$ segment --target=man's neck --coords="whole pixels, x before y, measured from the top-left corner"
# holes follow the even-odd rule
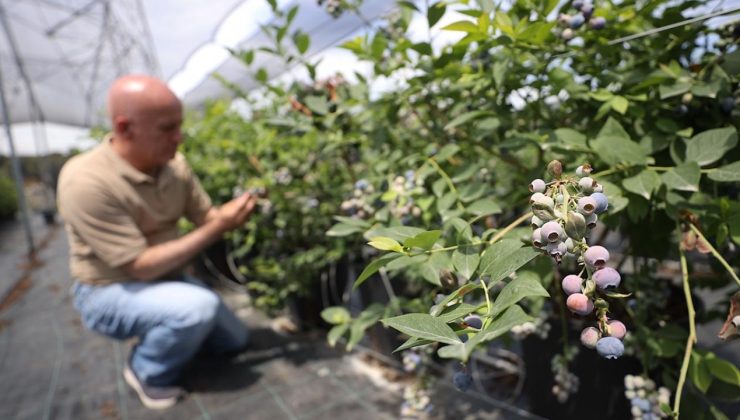
[[[154,167],[154,168],[144,165],[135,159],[130,152],[130,148],[121,140],[116,140],[115,136],[111,136],[109,140],[110,145],[114,152],[127,162],[133,167],[139,171],[155,178],[157,177],[161,170],[161,167]]]

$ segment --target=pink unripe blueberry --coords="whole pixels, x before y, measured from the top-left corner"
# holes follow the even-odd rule
[[[563,290],[567,295],[571,295],[577,293],[581,293],[582,291],[581,284],[582,286],[582,280],[580,276],[571,274],[563,278],[562,282],[562,286]]]
[[[582,344],[586,347],[591,349],[595,348],[598,341],[601,337],[601,332],[597,328],[593,327],[586,327],[582,332],[580,338]]]
[[[546,188],[546,185],[543,179],[534,179],[529,185],[529,191],[535,193],[535,192],[544,193]]]
[[[575,293],[570,295],[567,299],[566,304],[569,309],[573,312],[580,315],[587,315],[593,312],[594,306],[590,299],[585,295],[581,293]]]
[[[538,228],[532,232],[532,242],[535,247],[539,247],[543,246],[542,235],[541,228]]]
[[[589,196],[590,197],[583,197],[578,200],[577,204],[577,208],[578,212],[586,216],[593,214],[596,209],[597,205],[595,200]]]
[[[590,246],[584,253],[584,257],[585,263],[592,267],[599,268],[604,267],[606,263],[609,259],[609,253],[604,247],[600,246]]]
[[[551,221],[544,224],[541,228],[542,236],[543,240],[545,239],[550,242],[558,242],[563,237],[564,233],[562,227],[557,221]]]
[[[599,289],[603,290],[609,287],[618,287],[621,281],[621,277],[618,271],[610,267],[604,267],[596,271],[593,275],[593,279],[596,285]]]
[[[608,334],[609,336],[617,338],[621,340],[625,337],[627,331],[625,325],[621,322],[617,320],[611,320],[607,322],[608,328]]]

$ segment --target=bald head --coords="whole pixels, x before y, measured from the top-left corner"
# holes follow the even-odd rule
[[[158,79],[142,75],[128,75],[115,80],[109,91],[107,100],[109,116],[114,127],[116,118],[120,116],[128,118],[136,118],[142,113],[154,111],[164,106],[170,106],[175,103],[179,104],[179,100],[164,82]]]
[[[182,122],[182,107],[180,101],[164,82],[152,77],[141,75],[128,75],[115,80],[108,93],[108,110],[114,134],[113,141],[114,149],[134,166],[145,172],[155,172],[175,155],[176,150],[181,141],[180,126]]]

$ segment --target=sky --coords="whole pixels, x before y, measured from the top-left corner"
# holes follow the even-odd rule
[[[169,85],[179,96],[183,96],[198,84],[230,56],[223,46],[233,48],[259,30],[257,25],[269,21],[271,15],[266,0],[220,0],[213,11],[220,15],[206,17],[192,16],[188,19],[192,25],[212,25],[211,38],[200,45],[194,45],[190,57],[178,68],[172,67],[172,60],[167,58],[169,51],[165,48],[158,48],[157,52],[170,67],[162,68],[163,74],[170,74]],[[89,129],[46,123],[46,134],[49,151],[64,153],[75,147],[83,149],[93,146],[97,142],[89,138]],[[319,78],[331,76],[339,69],[344,69],[348,79],[353,80],[355,70],[366,74],[370,73],[370,64],[360,62],[348,51],[332,47],[319,54],[323,59],[317,70]],[[20,155],[38,155],[31,124],[14,124],[13,135],[16,152]],[[437,28],[466,17],[454,12],[448,12],[432,31],[433,47],[436,52],[445,45],[456,42],[463,34],[459,32],[441,31]],[[428,30],[425,18],[418,14],[410,26],[409,35],[412,41],[428,40]],[[391,79],[376,79],[372,88],[376,94],[396,88],[404,83],[402,76]],[[696,15],[713,10],[718,4],[723,10],[740,6],[740,0],[712,0],[696,11]],[[165,44],[176,39],[170,28],[153,28],[153,37]],[[10,150],[7,137],[4,130],[0,135],[0,154],[8,155]],[[167,2],[148,2],[149,13],[169,13],[166,9],[156,9]],[[280,78],[284,80],[307,77],[299,71],[288,71]],[[187,9],[189,3],[202,0],[180,0],[182,8]],[[178,42],[199,42],[195,39],[180,39],[180,34],[176,34]],[[284,6],[292,4],[291,0],[278,0],[278,4]],[[712,20],[718,23],[732,18],[725,17]],[[227,18],[221,19],[225,12]]]

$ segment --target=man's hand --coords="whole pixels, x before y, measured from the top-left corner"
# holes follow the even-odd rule
[[[240,196],[222,205],[218,210],[216,214],[216,222],[220,225],[224,232],[235,229],[243,225],[254,209],[258,199],[258,197],[249,193],[245,193]]]

